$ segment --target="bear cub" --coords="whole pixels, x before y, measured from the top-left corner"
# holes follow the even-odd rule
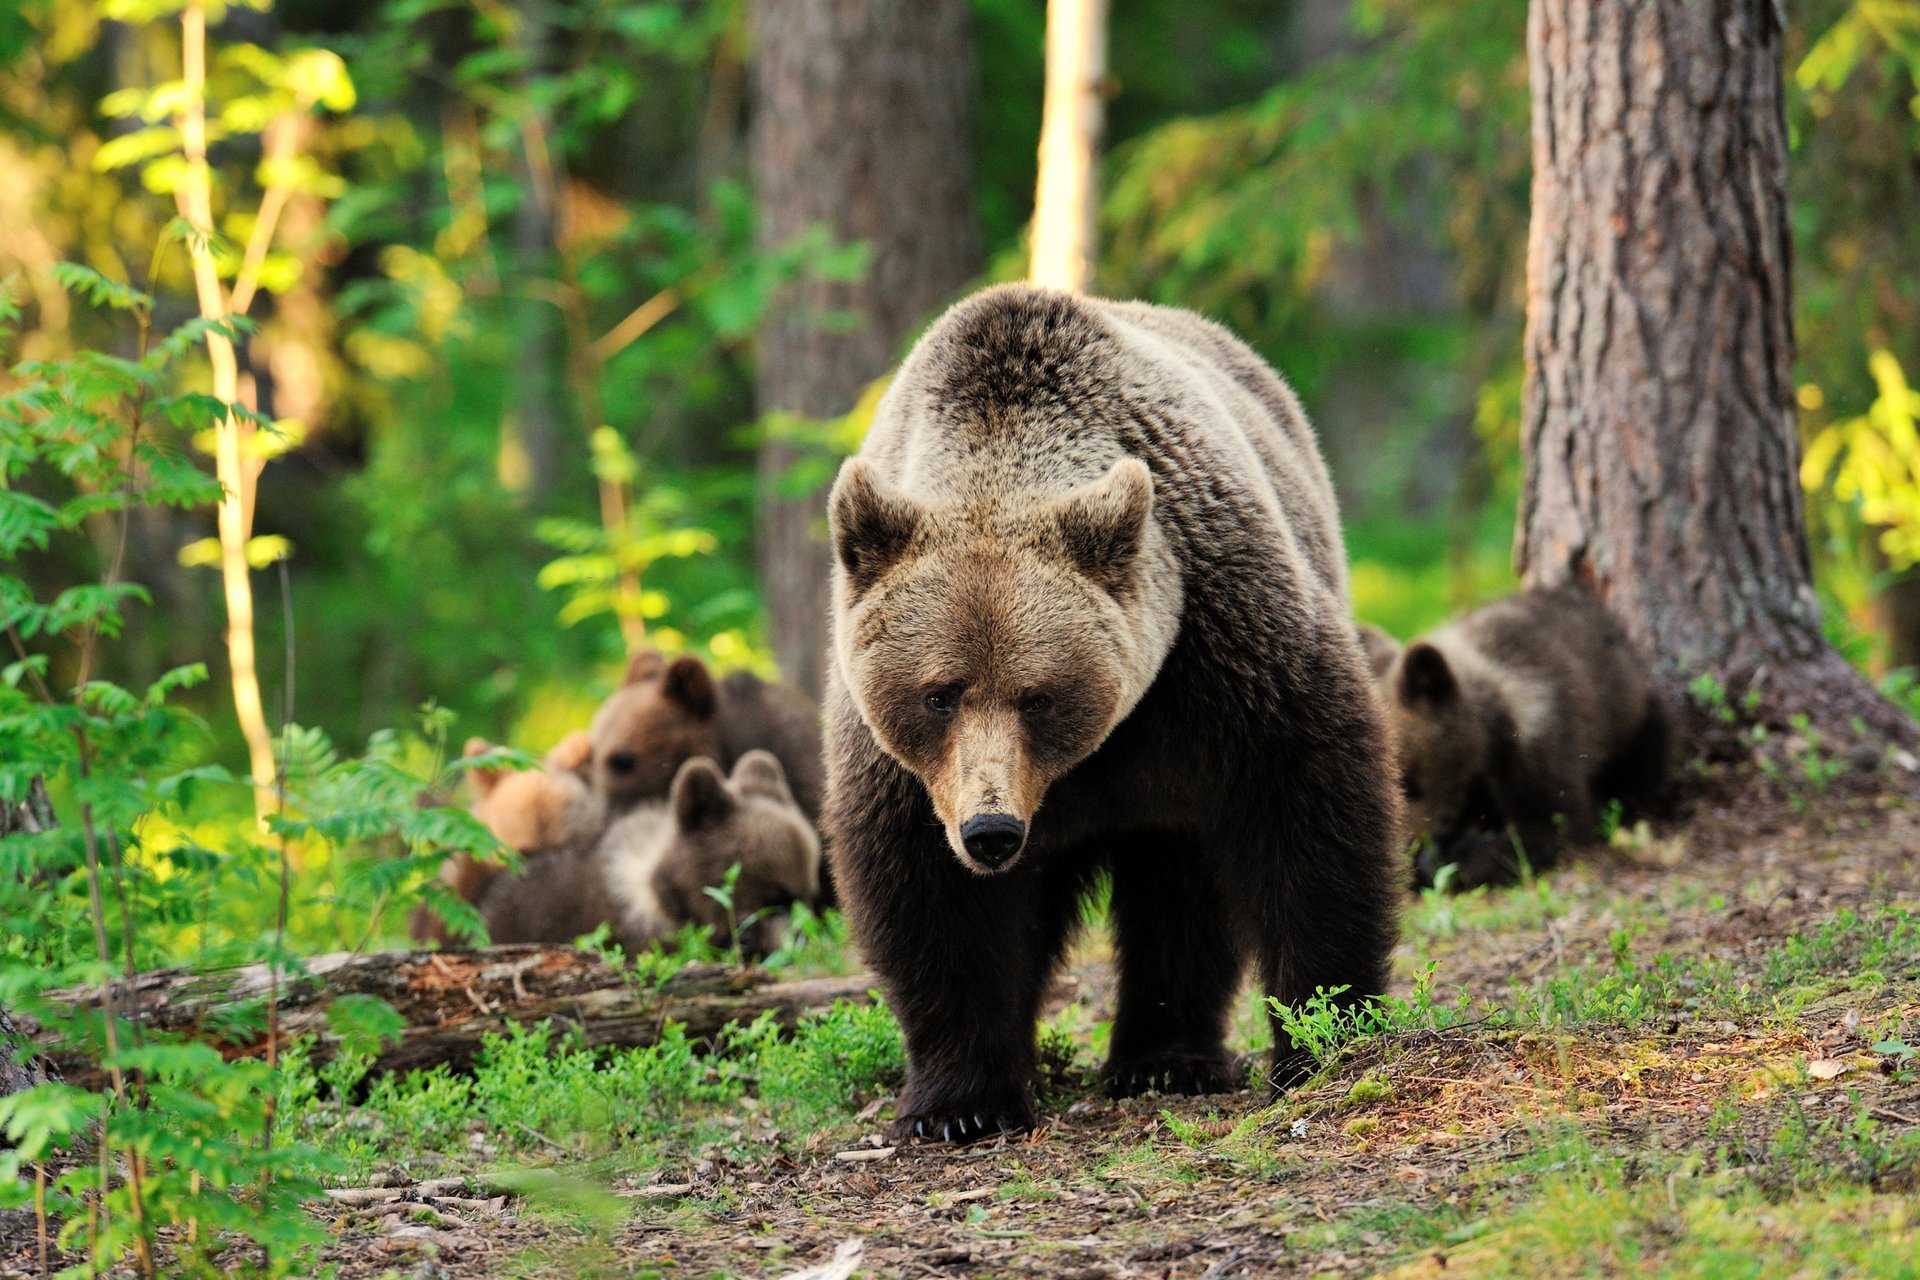
[[[821,855],[818,837],[796,806],[777,759],[762,750],[744,754],[729,780],[704,756],[688,761],[676,774],[667,801],[645,803],[611,825],[598,840],[530,857],[523,874],[494,876],[475,902],[493,941],[565,944],[605,923],[624,950],[637,954],[692,923],[710,926],[721,944],[732,942],[732,927],[740,923],[742,952],[760,958],[780,945],[780,915],[795,901],[811,901],[817,891]],[[732,913],[703,890],[722,885],[734,865],[741,867],[732,890]]]
[[[735,671],[717,680],[698,656],[684,655],[670,661],[657,652],[643,651],[630,660],[624,683],[597,711],[588,730],[591,783],[610,815],[616,818],[640,802],[665,796],[681,765],[698,755],[711,758],[723,768],[731,768],[747,750],[760,748],[776,756],[797,804],[810,821],[818,818],[823,780],[821,733],[817,712],[798,691],[762,680],[748,671]]]
[[[1659,791],[1669,771],[1670,718],[1645,661],[1601,603],[1576,586],[1531,589],[1480,608],[1393,653],[1374,638],[1366,641],[1393,729],[1410,834],[1416,838],[1415,883],[1430,884],[1441,866],[1453,864],[1455,887],[1511,881],[1518,875],[1522,855],[1534,870],[1553,865],[1563,839],[1591,839],[1606,801],[1642,804]]]

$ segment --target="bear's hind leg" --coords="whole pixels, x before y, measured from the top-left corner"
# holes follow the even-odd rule
[[[1112,914],[1119,971],[1119,1001],[1103,1081],[1114,1096],[1129,1096],[1148,1091],[1200,1094],[1231,1091],[1245,1084],[1224,1044],[1228,1016],[1246,967],[1232,930],[1223,926],[1224,907],[1216,883],[1189,837],[1155,832],[1127,838],[1113,860]]]

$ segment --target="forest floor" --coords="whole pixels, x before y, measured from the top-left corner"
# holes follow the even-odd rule
[[[1223,1278],[1241,1276],[1920,1275],[1920,781],[1892,766],[1871,772],[1786,774],[1707,783],[1684,818],[1620,833],[1611,846],[1515,888],[1409,899],[1388,1017],[1335,1050],[1318,1078],[1274,1104],[1261,1093],[1107,1101],[1092,1084],[1111,1010],[1111,971],[1101,932],[1090,929],[1055,997],[1043,1039],[1056,1062],[1037,1133],[970,1146],[884,1146],[887,1087],[830,1096],[803,1127],[750,1092],[724,1097],[654,1142],[584,1141],[536,1129],[505,1158],[485,1136],[366,1167],[357,1184],[464,1177],[463,1189],[314,1211],[333,1233],[326,1257],[345,1277],[584,1276],[990,1276]],[[1240,1045],[1254,1052],[1266,1031],[1251,993],[1240,1017]]]

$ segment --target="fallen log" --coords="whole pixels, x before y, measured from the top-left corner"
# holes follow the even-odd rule
[[[710,1042],[727,1024],[747,1024],[767,1012],[789,1029],[807,1012],[826,1009],[839,1000],[866,1001],[876,981],[870,974],[778,981],[764,972],[716,964],[692,964],[657,986],[639,984],[591,953],[564,947],[523,945],[464,950],[331,954],[308,959],[305,974],[281,975],[277,1024],[280,1045],[311,1037],[316,1062],[336,1055],[340,1043],[329,1027],[328,1010],[343,996],[376,996],[391,1005],[407,1023],[399,1038],[376,1055],[374,1072],[402,1072],[442,1065],[468,1071],[486,1036],[543,1022],[575,1030],[586,1045],[638,1048],[656,1043],[668,1022],[683,1024],[692,1039]],[[114,983],[115,1010],[145,1027],[180,1033],[214,1044],[229,1058],[264,1054],[267,1044],[265,1009],[270,976],[263,963],[224,971],[156,970]],[[46,1028],[34,1028],[33,1038],[71,1084],[100,1088],[105,1076],[90,1054]],[[59,993],[53,998],[77,1011],[99,1010],[100,992],[92,988]]]

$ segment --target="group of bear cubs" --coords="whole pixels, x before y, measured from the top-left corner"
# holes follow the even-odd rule
[[[1604,803],[1649,800],[1668,771],[1668,715],[1646,662],[1601,604],[1576,585],[1522,591],[1404,645],[1352,620],[1338,512],[1318,444],[1292,391],[1272,368],[1222,328],[1187,312],[1006,285],[966,298],[928,329],[889,383],[860,452],[844,464],[827,503],[833,575],[824,723],[799,695],[744,674],[716,680],[697,659],[642,654],[592,724],[528,774],[475,773],[476,813],[526,860],[524,876],[457,859],[447,875],[500,941],[565,941],[604,922],[624,946],[643,949],[690,922],[715,928],[835,894],[905,1033],[909,1072],[895,1107],[895,1136],[965,1141],[1034,1123],[1035,1024],[1043,994],[1095,884],[1108,883],[1119,985],[1104,1081],[1113,1094],[1231,1090],[1246,1077],[1224,1042],[1230,1012],[1250,964],[1270,996],[1292,1004],[1325,990],[1350,1003],[1383,992],[1406,882],[1430,883],[1446,865],[1456,888],[1508,879],[1596,831]],[[1301,1077],[1309,1062],[1277,1023],[1269,1082],[1277,1089]],[[737,865],[730,913],[709,893]]]

